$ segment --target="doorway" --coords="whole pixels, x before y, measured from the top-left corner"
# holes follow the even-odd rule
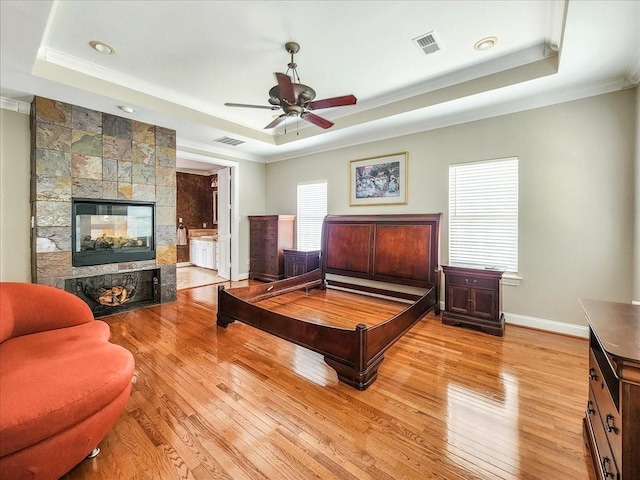
[[[177,241],[178,246],[177,283],[178,290],[228,281],[238,274],[232,267],[232,252],[237,252],[238,237],[237,230],[231,222],[232,217],[234,178],[233,172],[237,169],[237,162],[219,159],[204,155],[178,151],[177,158],[178,185],[176,203]]]

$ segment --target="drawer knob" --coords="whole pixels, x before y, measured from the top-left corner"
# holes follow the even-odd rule
[[[613,424],[614,418],[615,417],[611,414],[607,414],[605,418],[606,430],[610,433],[612,432],[616,434],[618,433],[618,428]]]
[[[591,406],[593,402],[589,400],[588,399],[587,406],[586,410],[587,414],[594,414],[595,412],[595,410],[591,408]]]
[[[592,380],[597,380],[597,377],[596,373],[595,368],[591,367],[589,370],[589,379]]]
[[[611,464],[611,460],[607,457],[603,457],[601,461],[601,463],[603,474],[605,479],[609,477],[613,477],[615,476],[612,472],[608,470],[608,465]]]
[[[476,284],[477,282],[477,280],[475,279],[472,281],[471,281],[467,278],[465,278],[465,282],[470,285]]]

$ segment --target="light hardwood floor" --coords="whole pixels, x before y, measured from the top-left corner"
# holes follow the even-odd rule
[[[133,352],[136,360],[135,382],[126,411],[101,444],[102,453],[96,459],[84,461],[63,479],[402,479],[593,479],[580,430],[588,392],[587,341],[508,325],[503,339],[468,329],[441,325],[440,319],[429,314],[388,351],[376,381],[367,391],[359,391],[338,382],[334,371],[324,364],[321,356],[237,322],[224,329],[215,326],[217,285],[179,291],[177,302],[104,318],[112,328],[112,340]],[[271,307],[293,312],[313,308],[345,317],[369,315],[382,319],[404,307],[400,304],[334,291],[291,295],[288,306],[273,301]]]

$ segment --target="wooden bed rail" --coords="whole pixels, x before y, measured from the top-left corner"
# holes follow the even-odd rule
[[[323,355],[326,363],[337,371],[339,380],[361,390],[366,389],[375,379],[386,350],[392,345],[432,308],[439,314],[439,229],[442,213],[432,214],[370,215],[326,216],[323,222],[321,259],[321,269],[299,276],[271,283],[228,289],[219,286],[217,324],[223,328],[237,320]],[[390,319],[370,327],[359,323],[353,330],[326,325],[277,313],[256,305],[261,300],[299,289],[326,288],[327,284],[416,301]],[[385,284],[396,284],[419,289],[426,292],[420,296],[378,287]],[[327,274],[347,278],[327,280]],[[349,278],[358,280],[350,283]]]
[[[218,308],[217,325],[225,328],[231,323],[237,320],[323,355],[326,363],[336,371],[339,380],[363,391],[376,379],[379,366],[384,358],[384,352],[431,309],[437,304],[436,286],[432,287],[416,302],[410,305],[401,312],[382,323],[371,327],[359,323],[353,330],[321,324],[288,316],[259,307],[251,302],[302,288],[310,288],[321,284],[314,271],[305,275],[264,285],[236,288],[227,290],[221,285],[218,290]]]

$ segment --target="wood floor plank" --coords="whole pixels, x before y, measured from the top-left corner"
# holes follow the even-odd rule
[[[105,317],[112,330],[112,341],[132,351],[137,363],[131,397],[121,418],[101,443],[102,454],[75,467],[63,480],[175,479],[194,480],[223,479],[402,479],[489,480],[593,479],[580,431],[588,389],[588,341],[508,325],[501,339],[470,329],[442,325],[439,317],[429,314],[387,351],[376,381],[367,391],[358,391],[337,381],[335,372],[324,362],[322,356],[238,322],[225,329],[216,326],[217,285],[179,291],[177,302]],[[309,292],[294,292],[260,302],[283,313],[350,328],[360,322],[374,324],[404,309],[406,304],[344,292],[313,290]]]

